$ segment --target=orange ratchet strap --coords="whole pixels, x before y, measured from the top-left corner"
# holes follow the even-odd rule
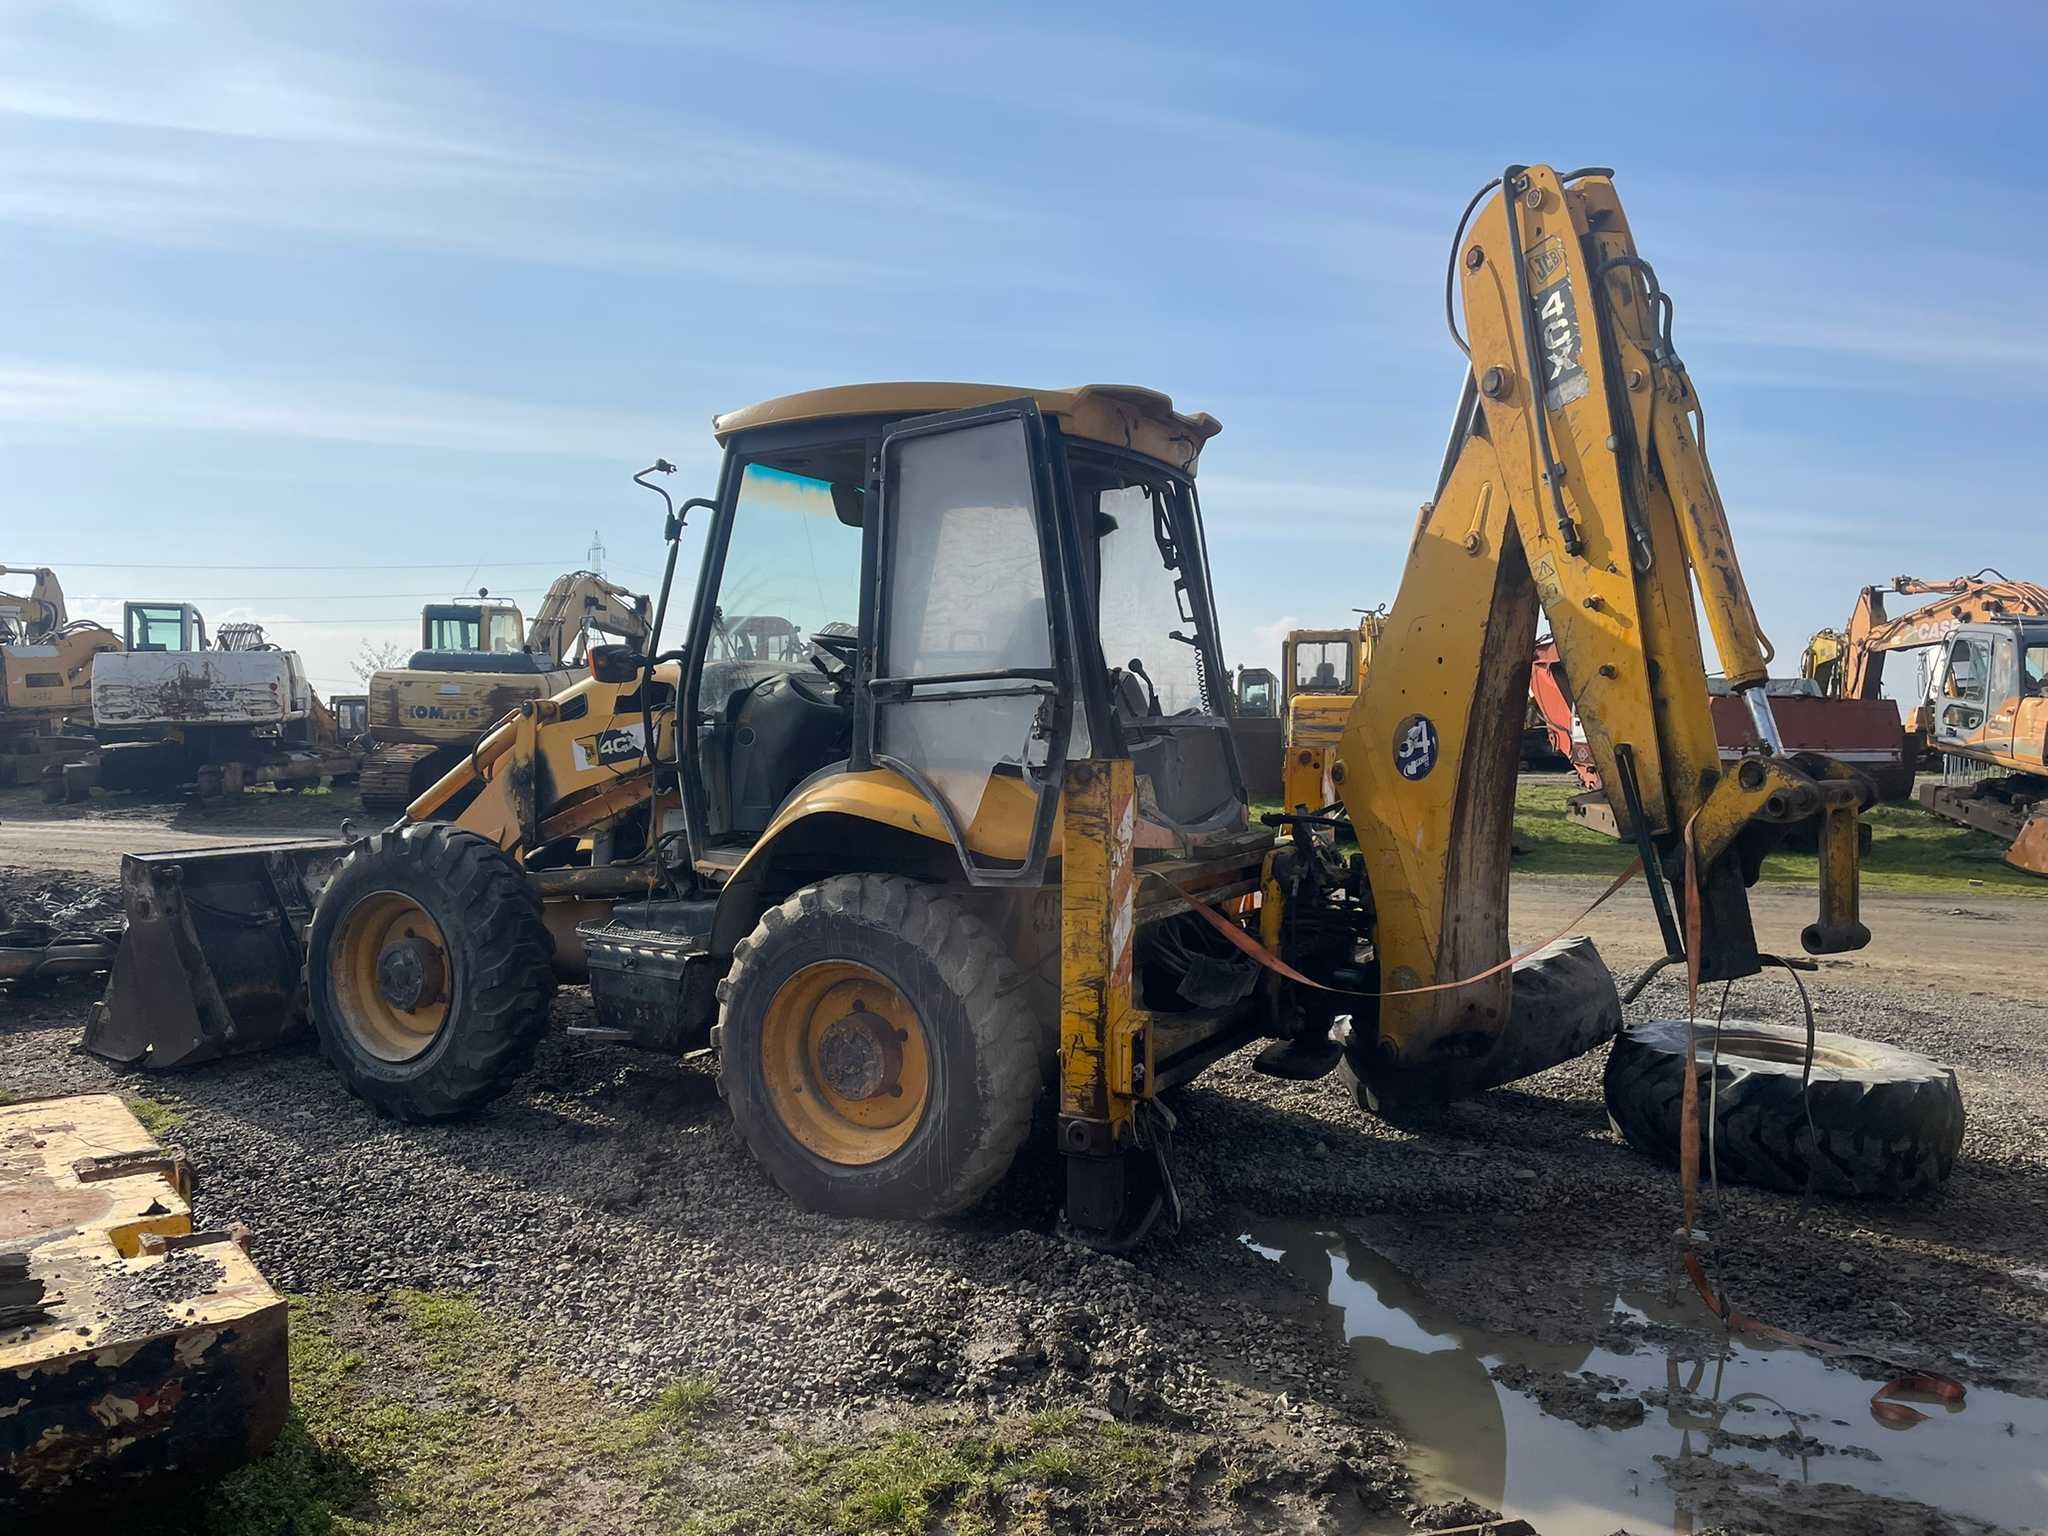
[[[1585,918],[1624,887],[1642,869],[1640,858],[1633,861],[1598,897],[1552,936],[1474,975],[1458,980],[1407,988],[1362,992],[1328,986],[1307,976],[1273,954],[1237,924],[1230,922],[1193,892],[1167,882],[1189,906],[1244,954],[1266,969],[1300,985],[1339,996],[1387,998],[1452,990],[1475,984],[1508,969],[1572,932]]]
[[[1729,1300],[1725,1288],[1716,1293],[1698,1251],[1690,1246],[1697,1231],[1700,1132],[1698,1075],[1695,1035],[1702,923],[1694,829],[1697,811],[1684,828],[1685,909],[1688,985],[1687,1056],[1695,1068],[1686,1072],[1682,1088],[1680,1170],[1685,1229],[1684,1267],[1709,1311],[1730,1330],[1803,1348],[1826,1357],[1874,1358],[1846,1348],[1792,1332],[1739,1312]],[[1869,1400],[1872,1418],[1889,1427],[1903,1429],[1923,1421],[1928,1415],[1894,1398],[1902,1394],[1925,1395],[1956,1406],[1965,1402],[1965,1388],[1951,1377],[1931,1372],[1905,1371],[1882,1384]]]

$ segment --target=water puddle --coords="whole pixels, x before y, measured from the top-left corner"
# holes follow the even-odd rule
[[[1876,1384],[1798,1349],[1731,1342],[1711,1335],[1681,1343],[1641,1341],[1631,1354],[1593,1344],[1559,1345],[1467,1327],[1434,1303],[1418,1282],[1346,1231],[1302,1222],[1254,1222],[1241,1241],[1285,1269],[1340,1316],[1352,1364],[1416,1448],[1415,1473],[1432,1499],[1461,1495],[1530,1522],[1543,1536],[1608,1536],[1621,1525],[1636,1533],[1692,1531],[1691,1501],[1681,1489],[1729,1477],[1762,1495],[1772,1477],[1912,1500],[2009,1527],[2040,1530],[2048,1516],[2048,1401],[1972,1387],[1962,1408],[1915,1401],[1927,1418],[1905,1429],[1886,1428],[1868,1408]],[[1585,1297],[1594,1326],[1613,1320],[1696,1329],[1708,1322],[1703,1308],[1632,1293]],[[1496,1369],[1526,1391],[1494,1379]]]

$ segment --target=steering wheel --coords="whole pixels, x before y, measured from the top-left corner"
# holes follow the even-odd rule
[[[836,629],[813,633],[809,638],[811,664],[836,688],[850,685],[860,644],[858,634]]]

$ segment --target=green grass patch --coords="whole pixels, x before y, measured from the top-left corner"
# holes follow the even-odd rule
[[[706,1374],[692,1374],[674,1380],[658,1394],[654,1402],[639,1415],[641,1421],[651,1428],[676,1430],[691,1428],[713,1411],[717,1403],[716,1379]]]
[[[1872,843],[1862,858],[1861,885],[1866,890],[1953,896],[1983,892],[2048,898],[2048,882],[2022,873],[2001,862],[2005,845],[1996,837],[1937,818],[1915,803],[1889,803],[1874,808],[1863,817],[1871,829]],[[1518,780],[1514,827],[1523,850],[1513,861],[1515,871],[1533,874],[1614,877],[1634,858],[1634,848],[1569,815],[1566,802],[1580,791],[1575,781],[1536,781]],[[1817,884],[1818,862],[1815,854],[1778,853],[1765,861],[1761,878],[1770,882]],[[1254,823],[1260,813],[1278,809],[1277,802],[1253,805]]]
[[[1872,843],[1862,858],[1861,885],[1867,890],[1952,895],[1980,891],[2048,898],[2048,883],[2015,871],[2002,862],[2003,845],[1997,838],[1939,819],[1917,805],[1892,803],[1873,808],[1864,818],[1871,828]],[[1520,782],[1517,791],[1515,829],[1528,851],[1514,859],[1515,870],[1539,874],[1585,874],[1612,877],[1628,864],[1634,849],[1568,815],[1567,800],[1579,791],[1575,783]],[[1819,862],[1814,854],[1779,853],[1764,861],[1764,881],[1816,884]]]
[[[428,1365],[445,1370],[471,1364],[493,1340],[480,1309],[472,1298],[462,1293],[401,1290],[391,1293],[387,1304],[394,1309]]]
[[[125,1096],[123,1102],[136,1119],[151,1136],[160,1142],[173,1135],[187,1122],[188,1112],[146,1096]]]
[[[1092,1528],[1097,1511],[1135,1519],[1155,1508],[1169,1472],[1187,1463],[1165,1435],[1068,1408],[989,1422],[931,1410],[895,1428],[838,1438],[772,1432],[744,1415],[721,1413],[715,1380],[699,1374],[673,1380],[646,1409],[633,1414],[604,1399],[594,1386],[538,1365],[512,1333],[463,1294],[401,1290],[384,1297],[339,1295],[291,1300],[291,1415],[276,1448],[182,1510],[165,1510],[159,1528],[200,1536],[527,1535],[537,1528],[561,1536],[778,1536],[791,1530],[849,1536],[980,1536]]]

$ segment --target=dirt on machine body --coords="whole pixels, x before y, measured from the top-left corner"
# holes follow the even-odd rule
[[[87,1043],[112,1059],[158,1067],[259,1046],[308,1019],[349,1088],[401,1119],[457,1115],[499,1094],[530,1058],[559,975],[588,974],[601,1037],[670,1052],[710,1045],[739,1134],[796,1199],[827,1212],[933,1217],[970,1206],[1005,1172],[1049,1094],[1066,1175],[1064,1230],[1111,1249],[1176,1216],[1166,1091],[1255,1042],[1261,1071],[1301,1078],[1348,1070],[1365,1105],[1393,1115],[1535,1072],[1611,1040],[1621,1020],[1614,980],[1585,939],[1514,957],[1507,941],[1509,834],[1528,680],[1540,610],[1575,678],[1589,753],[1634,833],[1667,943],[1712,980],[1761,968],[1746,895],[1764,855],[1794,824],[1819,823],[1820,911],[1802,939],[1817,954],[1859,948],[1856,822],[1868,788],[1848,766],[1785,750],[1764,685],[1766,652],[1698,440],[1694,399],[1607,173],[1512,166],[1453,245],[1472,359],[1436,495],[1424,508],[1394,602],[1329,749],[1327,800],[1255,821],[1233,741],[1196,474],[1219,423],[1136,386],[851,385],[778,398],[716,419],[724,465],[712,493],[668,506],[668,566],[645,646],[592,648],[587,678],[498,722],[388,830],[356,841],[129,858],[122,876],[132,930]],[[1710,707],[1698,613],[1705,613],[1730,684],[1770,749],[1723,770]],[[705,523],[703,568],[673,649],[661,649],[683,523]]]
[[[421,616],[421,646],[405,667],[380,670],[369,680],[360,729],[370,744],[360,779],[363,805],[378,810],[401,810],[450,768],[493,725],[527,702],[553,695],[577,680],[594,631],[637,645],[648,640],[650,602],[587,570],[557,577],[529,626],[517,606],[480,591],[476,598],[426,605]]]

